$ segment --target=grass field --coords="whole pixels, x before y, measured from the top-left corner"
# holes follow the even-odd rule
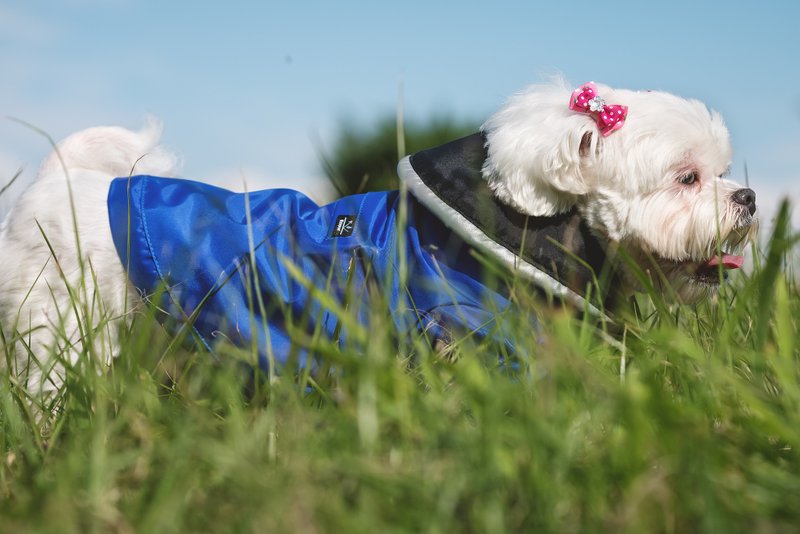
[[[89,352],[69,376],[58,411],[39,420],[28,409],[22,391],[5,371],[0,378],[0,532],[121,532],[252,531],[263,532],[486,531],[768,532],[800,530],[800,387],[798,369],[798,325],[800,294],[789,260],[796,255],[796,237],[788,233],[787,205],[757,252],[751,273],[736,273],[715,301],[694,306],[666,306],[656,294],[639,296],[637,313],[625,317],[613,343],[590,322],[528,300],[521,285],[514,297],[520,309],[533,311],[541,320],[541,333],[520,317],[508,317],[519,357],[500,366],[492,344],[469,338],[457,341],[454,362],[441,357],[421,339],[396,338],[387,315],[375,315],[366,348],[341,347],[317,340],[316,352],[339,371],[317,384],[285,375],[272,383],[243,371],[240,352],[225,348],[219,361],[204,353],[175,347],[153,317],[140,316],[123,336],[123,351],[109,372],[99,372]]]

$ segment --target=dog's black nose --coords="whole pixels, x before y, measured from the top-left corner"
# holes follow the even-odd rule
[[[756,193],[751,189],[747,188],[743,188],[736,191],[732,194],[732,200],[741,205],[746,207],[752,216],[756,211]]]

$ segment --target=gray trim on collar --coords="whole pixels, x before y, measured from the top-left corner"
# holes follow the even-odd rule
[[[587,285],[596,282],[595,272],[604,266],[605,254],[597,240],[591,236],[575,212],[552,218],[527,217],[500,203],[493,197],[480,173],[485,152],[483,135],[475,135],[404,158],[398,165],[398,176],[414,197],[464,240],[524,276],[547,293],[570,302],[579,308],[600,316],[605,316],[593,302],[587,301],[583,294]],[[572,251],[581,259],[569,257]]]

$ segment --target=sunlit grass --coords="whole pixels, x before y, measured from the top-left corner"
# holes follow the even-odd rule
[[[358,325],[347,308],[319,291],[317,296],[351,334],[342,344],[300,327],[293,332],[296,343],[316,355],[322,367],[314,376],[289,366],[275,380],[249,369],[258,347],[219,347],[219,358],[187,347],[164,332],[151,308],[121,331],[122,349],[109,370],[101,369],[106,343],[91,342],[111,318],[93,312],[97,304],[84,286],[73,289],[73,307],[88,338],[59,395],[40,407],[11,373],[0,371],[0,532],[43,531],[145,531],[361,532],[382,529],[415,532],[589,531],[678,532],[792,531],[800,524],[800,393],[797,338],[800,297],[791,264],[798,238],[788,230],[788,206],[784,206],[762,249],[753,250],[753,271],[734,275],[715,300],[690,307],[669,305],[658,294],[642,295],[615,325],[603,325],[532,297],[525,282],[498,270],[490,272],[508,287],[518,313],[505,317],[514,354],[504,345],[460,333],[443,354],[424,334],[401,335],[396,332],[387,304],[378,297],[369,326]],[[25,333],[3,324],[0,357],[10,362]],[[286,265],[301,284],[302,274]]]
[[[78,365],[69,371],[61,395],[43,410],[31,412],[25,390],[7,371],[0,374],[0,531],[337,531],[370,531],[389,527],[402,531],[579,531],[608,529],[638,532],[790,530],[800,524],[800,388],[798,370],[798,286],[787,262],[796,252],[797,236],[789,231],[788,206],[784,206],[763,250],[754,250],[755,264],[751,273],[737,273],[714,301],[690,307],[666,305],[659,295],[639,295],[636,308],[605,334],[590,320],[532,298],[522,281],[506,276],[518,313],[504,317],[516,354],[488,340],[457,335],[445,358],[422,334],[407,336],[396,333],[386,302],[377,302],[368,328],[361,330],[341,303],[325,302],[355,334],[344,344],[298,331],[296,339],[332,371],[311,375],[286,369],[273,381],[244,365],[255,360],[248,348],[220,347],[218,359],[174,342],[157,323],[154,310],[144,311],[121,334],[122,350],[108,371],[99,370],[96,344],[87,343]],[[77,291],[75,309],[91,310],[91,298]],[[22,337],[2,342],[5,359]]]

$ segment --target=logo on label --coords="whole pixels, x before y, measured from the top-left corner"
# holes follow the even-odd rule
[[[331,237],[347,237],[353,234],[356,217],[351,215],[341,215],[337,217]]]

